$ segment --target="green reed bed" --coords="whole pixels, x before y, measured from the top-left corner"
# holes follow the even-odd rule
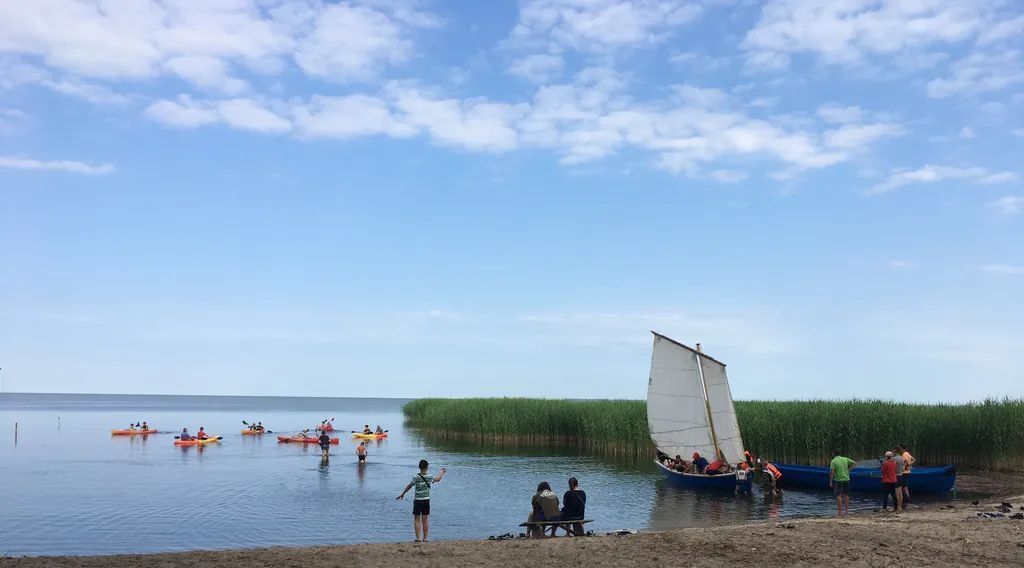
[[[774,461],[796,463],[824,463],[833,447],[856,459],[872,458],[900,441],[909,447],[921,464],[954,464],[991,469],[1006,470],[1024,468],[1024,399],[1007,399],[961,404],[912,404],[870,400],[834,401],[736,401],[736,412],[747,448]],[[601,453],[647,459],[654,453],[646,427],[646,405],[644,401],[603,400],[583,401],[512,398],[483,399],[422,399],[410,402],[403,409],[409,424],[442,436],[479,439],[491,442],[514,444],[564,444]]]

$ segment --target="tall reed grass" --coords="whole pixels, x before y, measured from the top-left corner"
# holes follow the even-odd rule
[[[1002,399],[974,403],[923,405],[871,400],[831,401],[736,401],[736,409],[741,431],[748,449],[777,462],[824,464],[834,448],[857,460],[875,457],[900,442],[907,446],[921,464],[953,464],[990,469],[1007,470],[1024,468],[1024,399]],[[502,444],[551,444],[571,446],[601,454],[647,459],[654,454],[646,424],[645,401],[599,400],[586,401],[510,398],[468,399],[418,399],[402,408],[409,424],[443,437],[473,439]]]

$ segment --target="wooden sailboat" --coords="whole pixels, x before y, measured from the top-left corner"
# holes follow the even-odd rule
[[[734,465],[742,460],[744,448],[726,375],[725,364],[701,352],[699,343],[695,349],[653,331],[654,339],[647,402],[648,427],[652,439],[658,451],[670,457],[678,455],[689,461],[693,453],[698,453],[710,461],[720,459]],[[657,461],[659,469],[672,481],[685,486],[706,489],[734,489],[736,481],[734,473],[716,475],[690,474],[677,472]]]

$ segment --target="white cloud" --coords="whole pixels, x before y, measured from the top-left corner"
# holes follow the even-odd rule
[[[159,100],[145,109],[144,114],[153,120],[172,127],[188,129],[218,123],[223,123],[233,128],[264,133],[282,133],[291,130],[291,123],[253,100],[240,98],[220,101],[197,101],[183,95],[177,101]]]
[[[150,105],[145,109],[144,114],[149,118],[168,126],[179,128],[194,128],[215,123],[219,120],[217,113],[210,109],[195,103],[187,96],[181,96],[178,102],[163,100],[158,101]]]
[[[231,95],[241,94],[249,85],[238,73],[278,74],[293,60],[309,75],[341,81],[370,79],[387,65],[405,62],[412,56],[412,33],[415,29],[439,26],[440,20],[405,1],[353,0],[237,0],[214,2],[147,0],[112,2],[104,0],[40,0],[29,2],[0,2],[0,52],[38,57],[53,75],[96,80],[148,79],[165,75],[179,76],[201,89]]]
[[[892,174],[887,180],[874,186],[868,193],[873,194],[885,193],[907,185],[923,183],[934,183],[946,181],[967,181],[975,183],[1004,183],[1012,181],[1018,177],[1015,173],[1006,171],[991,173],[983,167],[961,167],[930,165],[926,165],[918,169],[902,171]]]
[[[1016,196],[1005,196],[989,202],[987,206],[996,210],[1000,213],[1006,215],[1015,215],[1020,213],[1024,208],[1024,197]]]
[[[331,97],[315,96],[306,104],[297,106],[294,110],[296,129],[300,136],[315,138],[325,137],[346,139],[360,136],[383,135],[398,138],[406,138],[418,134],[417,128],[405,122],[395,114],[388,101],[380,97],[357,94],[343,97]]]
[[[393,83],[386,89],[395,109],[403,115],[403,122],[428,132],[433,140],[441,144],[455,146],[477,151],[496,152],[511,150],[519,146],[519,134],[513,124],[528,110],[527,105],[520,105],[491,102],[484,99],[461,99],[437,97],[419,88]]]
[[[325,6],[317,19],[311,34],[299,42],[294,59],[304,71],[310,75],[343,81],[352,80],[363,80],[374,77],[382,65],[402,63],[411,57],[413,44],[400,24],[385,14],[369,8],[343,2]]]
[[[909,268],[915,266],[915,263],[910,261],[894,259],[887,262],[888,267],[895,270]]]
[[[238,129],[254,131],[264,133],[282,133],[291,130],[291,123],[252,100],[239,98],[220,102],[215,106],[223,121],[230,126]]]
[[[512,41],[518,45],[546,50],[552,47],[566,47],[583,52],[606,52],[610,50],[655,44],[665,40],[672,28],[694,21],[703,10],[694,2],[679,0],[524,0],[521,4],[518,22],[512,32]]]
[[[535,83],[544,83],[556,77],[561,73],[564,63],[563,59],[560,55],[550,54],[535,54],[523,57],[513,62],[508,69],[508,73],[525,79]]]
[[[969,127],[965,126],[961,128],[958,134],[959,138],[968,140],[973,139],[977,137],[974,131]]]
[[[1024,266],[1004,264],[989,264],[981,267],[980,269],[984,272],[996,275],[1009,276],[1015,276],[1024,275]]]
[[[21,131],[29,121],[29,116],[24,112],[19,109],[0,107],[0,135],[12,134]]]
[[[10,156],[0,156],[0,169],[12,169],[46,171],[56,171],[92,175],[108,174],[114,172],[115,168],[111,165],[107,164],[94,165],[77,161],[61,160],[49,161]]]
[[[901,134],[904,130],[899,125],[888,123],[876,123],[874,124],[845,124],[838,128],[826,131],[823,135],[826,146],[842,150],[855,151],[865,149],[872,143],[880,139]]]
[[[748,52],[748,67],[772,70],[784,68],[791,54],[810,53],[826,64],[859,64],[871,56],[893,54],[937,44],[953,44],[973,37],[986,26],[991,11],[988,4],[971,1],[941,0],[924,0],[913,2],[894,0],[854,0],[842,2],[824,2],[817,0],[772,0],[763,7],[759,22],[747,34],[741,46]]]
[[[944,98],[957,95],[982,93],[1001,90],[1024,81],[1024,61],[1019,51],[1009,50],[993,54],[979,52],[973,53],[951,65],[951,75],[944,78],[935,78],[927,83],[927,95],[933,98]]]
[[[163,64],[166,69],[202,89],[210,90],[232,95],[240,93],[248,88],[247,82],[230,76],[226,64],[219,58],[204,56],[181,56],[172,58]]]

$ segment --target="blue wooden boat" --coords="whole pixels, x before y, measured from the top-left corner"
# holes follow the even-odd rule
[[[709,476],[710,475],[682,473],[669,468],[657,461],[655,461],[659,468],[669,481],[675,485],[682,487],[700,490],[721,490],[734,491],[736,484],[736,474],[732,473]]]
[[[907,481],[911,494],[945,494],[953,489],[956,479],[956,467],[952,465],[937,467],[914,467]],[[829,467],[773,463],[783,474],[782,478],[783,488],[804,487],[829,489]],[[881,482],[880,467],[857,467],[850,470],[850,492],[881,492],[885,489]]]

